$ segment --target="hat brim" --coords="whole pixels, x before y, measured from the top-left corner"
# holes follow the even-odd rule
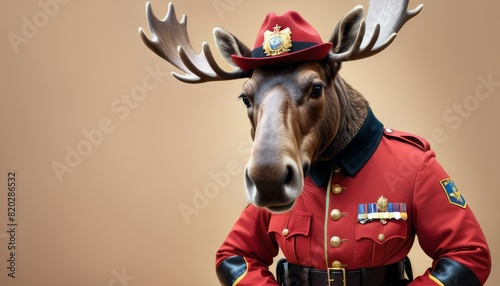
[[[235,55],[231,55],[232,59],[237,66],[244,71],[250,71],[258,67],[269,66],[281,64],[291,63],[304,61],[317,60],[321,60],[325,58],[328,54],[332,47],[332,43],[329,42],[321,44],[295,52],[282,54],[281,55],[264,57],[255,58],[249,57],[244,57]]]

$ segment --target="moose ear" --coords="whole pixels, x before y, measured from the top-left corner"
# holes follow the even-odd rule
[[[344,16],[340,22],[336,26],[330,37],[330,41],[332,44],[332,52],[336,54],[341,54],[346,52],[350,50],[355,43],[360,27],[364,21],[364,15],[363,6],[357,6]]]
[[[214,39],[218,50],[222,57],[226,62],[232,66],[237,67],[233,60],[232,61],[231,55],[235,55],[245,57],[252,57],[252,51],[244,44],[233,35],[221,28],[217,27],[213,31]]]

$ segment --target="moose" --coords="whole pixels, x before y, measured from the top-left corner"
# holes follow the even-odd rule
[[[188,38],[186,15],[178,24],[173,5],[170,3],[165,21],[161,21],[153,14],[150,3],[146,6],[148,23],[152,34],[152,40],[148,39],[141,29],[140,34],[144,42],[150,49],[173,65],[186,73],[184,76],[173,72],[174,77],[186,83],[195,83],[246,78],[251,77],[244,85],[240,97],[248,109],[248,114],[252,127],[251,133],[254,143],[250,158],[245,170],[245,183],[249,198],[256,206],[265,207],[274,212],[283,212],[292,208],[295,200],[301,193],[303,186],[303,179],[313,162],[327,160],[344,148],[352,139],[363,123],[368,111],[369,106],[364,97],[337,74],[342,62],[370,57],[389,46],[404,23],[420,12],[422,5],[411,11],[406,11],[407,1],[392,1],[390,17],[383,15],[383,5],[373,7],[364,20],[362,6],[358,6],[346,15],[336,27],[327,47],[332,46],[331,51],[323,61],[312,62],[281,68],[278,73],[274,70],[265,69],[225,71],[217,64],[207,43],[202,43],[202,54],[196,54]],[[221,28],[214,28],[214,38],[219,52],[228,63],[235,66],[232,56],[252,58],[252,51],[234,36]]]
[[[250,157],[244,171],[244,182],[250,204],[243,212],[217,253],[216,272],[222,285],[332,285],[428,285],[433,282],[442,285],[482,285],[489,274],[491,263],[488,247],[479,225],[455,184],[438,163],[426,140],[415,135],[386,128],[376,119],[367,100],[339,75],[342,63],[370,57],[382,51],[392,43],[403,25],[422,11],[422,4],[408,11],[409,0],[371,0],[366,17],[362,6],[356,6],[341,19],[327,42],[323,42],[316,30],[294,10],[281,15],[269,13],[263,23],[252,50],[232,34],[221,28],[214,28],[213,35],[219,54],[234,69],[228,72],[217,63],[208,44],[204,41],[200,54],[196,53],[189,39],[185,14],[179,23],[171,2],[165,19],[161,20],[154,15],[150,3],[145,4],[151,38],[139,27],[140,36],[148,48],[185,74],[171,73],[176,79],[189,84],[246,78],[239,97],[247,108],[253,142]],[[414,280],[407,255],[418,233],[422,249],[434,260],[433,267]],[[385,174],[399,170],[401,157],[413,159],[404,177],[397,179],[397,190],[391,189],[394,184]],[[280,247],[286,259],[279,262],[275,279],[268,269]],[[458,226],[468,224],[467,230]]]

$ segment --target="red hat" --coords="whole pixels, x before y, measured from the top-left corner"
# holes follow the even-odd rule
[[[320,60],[326,57],[331,49],[332,45],[330,42],[323,43],[319,33],[295,11],[289,11],[281,16],[279,16],[272,12],[267,15],[258,34],[251,57],[244,57],[236,55],[231,55],[232,59],[238,67],[245,71],[250,71],[257,67],[278,64],[289,63],[312,60]]]

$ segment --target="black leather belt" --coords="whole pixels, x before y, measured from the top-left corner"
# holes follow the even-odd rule
[[[328,271],[320,270],[304,267],[290,263],[283,259],[278,264],[277,274],[280,285],[293,286],[373,286],[396,285],[400,282],[404,281],[405,265],[404,260],[389,265],[372,268],[366,268],[355,270],[346,270],[342,268],[329,268]]]

